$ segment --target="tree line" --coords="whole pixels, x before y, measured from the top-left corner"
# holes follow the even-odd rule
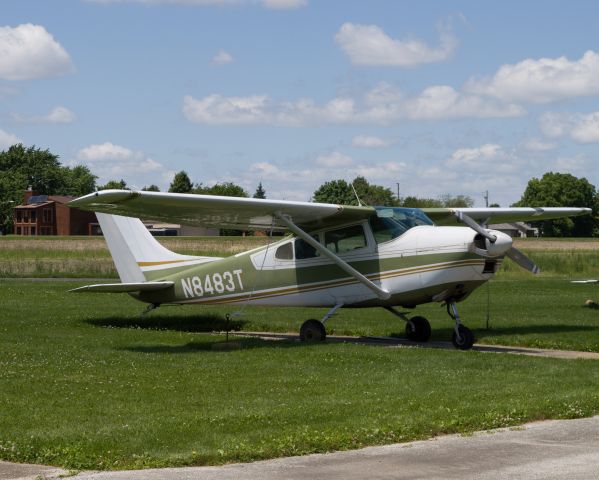
[[[129,189],[124,179],[110,181],[102,185],[96,183],[98,177],[91,172],[88,167],[81,165],[70,167],[61,165],[58,156],[47,150],[17,144],[0,153],[0,231],[12,232],[12,208],[22,202],[23,191],[29,187],[41,194],[79,196],[103,189]],[[542,235],[559,237],[578,236],[599,236],[599,191],[585,178],[578,178],[570,174],[549,172],[540,177],[530,179],[521,199],[511,206],[564,206],[593,208],[593,215],[535,223]],[[470,196],[443,194],[436,198],[410,196],[399,197],[386,187],[369,183],[365,177],[358,176],[351,182],[341,179],[326,181],[314,191],[311,201],[346,205],[395,206],[415,208],[472,207],[474,202]],[[224,182],[209,186],[199,183],[193,183],[186,171],[179,171],[174,177],[169,187],[168,192],[241,197],[251,196],[244,188],[232,182]],[[260,181],[252,197],[260,199],[266,199],[266,192]],[[142,187],[147,191],[160,191],[156,184]]]

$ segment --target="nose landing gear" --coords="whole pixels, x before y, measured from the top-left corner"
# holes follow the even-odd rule
[[[449,315],[455,322],[455,327],[452,336],[452,343],[457,349],[464,350],[468,350],[472,348],[475,340],[473,332],[468,328],[462,324],[460,319],[455,301],[448,301],[446,302],[447,312]]]

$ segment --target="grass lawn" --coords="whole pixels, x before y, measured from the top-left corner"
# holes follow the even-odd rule
[[[224,337],[205,332],[223,328],[222,316],[233,308],[163,307],[140,323],[139,314],[144,306],[124,295],[67,295],[66,290],[82,283],[0,281],[0,459],[47,463],[75,469],[101,469],[212,464],[343,449],[417,439],[441,434],[515,425],[534,419],[583,417],[599,413],[599,369],[593,360],[564,360],[471,352],[397,348],[342,344],[306,344],[241,339],[237,350],[215,350]],[[581,307],[586,298],[597,298],[597,287],[572,285],[562,278],[525,279],[507,274],[491,284],[491,331],[483,330],[487,294],[483,287],[461,305],[463,319],[483,342],[549,346],[599,351],[599,311]],[[386,335],[403,331],[403,325],[387,312],[372,309],[343,311],[328,323],[330,332]],[[304,319],[319,316],[321,310],[248,308],[235,320],[242,329],[296,330]],[[416,309],[431,319],[435,338],[448,339],[451,323],[437,304]]]

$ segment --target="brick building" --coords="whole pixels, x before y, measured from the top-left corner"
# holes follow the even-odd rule
[[[14,234],[19,235],[91,235],[91,226],[97,223],[96,214],[69,207],[65,204],[76,197],[47,195],[40,195],[28,189],[24,194],[23,204],[16,206],[13,211]]]

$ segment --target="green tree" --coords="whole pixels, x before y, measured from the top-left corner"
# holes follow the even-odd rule
[[[397,205],[397,201],[394,195],[389,188],[369,183],[363,176],[357,176],[351,184],[341,179],[329,181],[321,185],[313,194],[313,202],[330,203],[344,205],[358,205],[358,201],[352,187],[352,183],[360,200],[363,205],[379,206],[393,206]]]
[[[21,144],[11,146],[7,151],[0,152],[0,171],[3,175],[12,175],[18,172],[20,180],[25,176],[25,184],[21,186],[23,190],[29,186],[35,191],[45,194],[62,194],[66,183],[64,176],[64,172],[58,160],[58,156],[51,153],[47,150],[42,150],[34,146],[27,148]]]
[[[409,196],[404,198],[401,204],[403,207],[412,208],[440,208],[444,206],[441,200],[432,198],[421,198],[413,196]]]
[[[149,185],[151,186],[144,186],[142,189],[142,191],[149,191],[156,192],[160,192],[160,191],[159,187],[154,184]]]
[[[81,165],[71,168],[67,167],[63,167],[65,178],[65,183],[64,194],[79,197],[90,193],[94,191],[96,187],[96,182],[97,176],[92,174],[88,167]]]
[[[593,209],[593,216],[586,215],[578,217],[539,222],[534,222],[544,236],[568,237],[573,236],[592,236],[596,227],[594,218],[599,210],[598,197],[595,187],[585,178],[578,178],[570,174],[549,172],[544,174],[542,178],[532,178],[528,183],[522,197],[514,206],[538,207],[542,206],[553,207],[585,207]]]
[[[461,195],[453,196],[449,194],[444,194],[440,196],[443,207],[450,208],[471,208],[474,204],[474,200],[470,197],[465,195]]]
[[[319,187],[314,193],[312,199],[314,202],[323,203],[328,203],[344,205],[357,205],[357,201],[349,184],[344,180],[340,179],[326,182]]]
[[[255,194],[254,192],[253,198],[260,199],[266,199],[266,194],[261,182],[260,182],[257,188]]]
[[[432,198],[423,198],[412,196],[405,197],[401,202],[402,206],[410,208],[452,208],[471,207],[474,205],[474,201],[471,197],[464,195],[453,196],[449,194],[443,194],[436,199]]]
[[[386,187],[369,183],[363,176],[359,176],[354,179],[352,183],[355,190],[362,203],[363,204],[373,206],[396,206],[398,203],[396,197],[390,189]]]
[[[201,184],[198,184],[192,191],[192,193],[208,195],[224,196],[237,197],[248,197],[247,193],[241,186],[237,185],[232,182],[226,182],[222,183],[218,183],[210,187],[205,187]]]
[[[98,190],[107,190],[111,189],[124,190],[129,190],[128,186],[127,188],[127,182],[122,179],[118,181],[112,180],[108,181],[105,185],[98,186]]]
[[[174,177],[171,183],[168,191],[172,193],[188,193],[192,192],[193,185],[188,175],[185,171],[179,171]]]

